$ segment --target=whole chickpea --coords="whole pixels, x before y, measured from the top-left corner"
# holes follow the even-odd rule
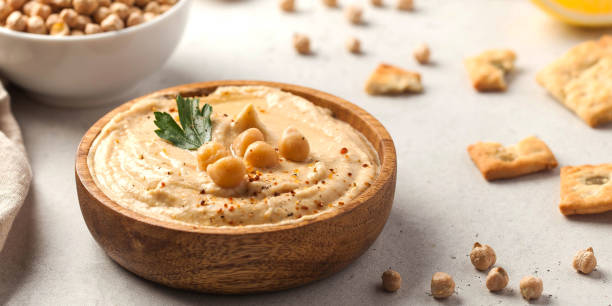
[[[496,255],[493,249],[488,245],[481,245],[480,243],[476,242],[473,247],[472,251],[470,253],[470,257],[471,261],[475,268],[481,271],[485,271],[496,262]]]
[[[371,4],[374,6],[378,7],[382,7],[383,5],[383,0],[371,0]]]
[[[100,26],[100,25],[94,23],[90,23],[85,26],[85,28],[84,33],[87,35],[95,34],[103,32]]]
[[[152,0],[135,0],[135,4],[139,7],[143,8]]]
[[[300,54],[305,55],[310,54],[311,50],[310,49],[310,39],[305,35],[296,33],[293,37],[293,45],[296,51]]]
[[[399,10],[410,11],[414,9],[414,5],[413,0],[398,0],[397,5],[397,7]]]
[[[109,7],[111,4],[112,3],[111,0],[98,0],[99,7]]]
[[[43,18],[43,19],[47,19],[51,14],[52,10],[50,5],[44,4],[36,3],[31,7],[30,12],[30,16],[39,16]]]
[[[0,23],[1,25],[12,11],[12,9],[4,0],[0,0]]]
[[[160,14],[162,14],[170,10],[173,6],[172,5],[162,4],[164,5],[160,5],[160,9],[159,10]]]
[[[6,27],[12,30],[17,31],[24,31],[26,30],[27,22],[27,17],[24,15],[19,11],[14,11],[7,17],[6,22]]]
[[[135,0],[113,0],[116,2],[122,3],[127,5],[128,6],[133,6],[135,2]]]
[[[279,0],[279,6],[282,11],[287,12],[293,12],[295,8],[295,5],[294,0]]]
[[[80,14],[87,15],[91,15],[97,9],[99,5],[98,0],[73,0],[73,6],[76,12]]]
[[[264,137],[263,133],[257,128],[249,128],[238,135],[234,140],[232,144],[232,149],[235,155],[241,157],[245,154],[248,146],[253,143],[257,141],[263,141]]]
[[[207,172],[210,177],[215,184],[223,188],[231,188],[239,186],[243,182],[245,181],[246,169],[245,165],[240,159],[233,157],[223,157],[207,167]]]
[[[350,37],[347,41],[346,43],[346,47],[348,51],[354,54],[359,54],[361,51],[361,45],[360,40],[354,37]]]
[[[145,12],[143,15],[143,17],[145,21],[146,22],[150,21],[157,17],[158,15],[154,13],[150,12]]]
[[[9,6],[15,10],[19,10],[25,4],[26,0],[7,0],[6,2]]]
[[[73,27],[73,31],[74,30],[84,31],[86,25],[90,23],[92,23],[92,19],[90,17],[83,15],[79,15],[78,17],[77,15],[75,26]]]
[[[115,2],[110,5],[110,9],[112,13],[116,14],[120,19],[125,20],[128,16],[129,11],[129,7],[124,3],[119,2]]]
[[[22,11],[28,16],[32,16],[31,13],[33,6],[40,3],[33,1],[27,1],[22,7]],[[0,0],[0,11],[2,10],[1,7],[4,2],[5,4],[4,0]]]
[[[423,43],[415,49],[413,54],[415,58],[419,63],[423,65],[428,63],[429,62],[430,54],[431,53],[429,48],[428,45]]]
[[[139,11],[135,11],[130,14],[127,19],[127,26],[130,27],[135,26],[139,24],[144,23],[145,21],[143,14]]]
[[[126,26],[125,25],[123,21],[120,17],[115,14],[111,14],[105,18],[101,23],[101,27],[104,32],[113,31],[117,31],[122,29]]]
[[[154,1],[149,1],[151,2],[147,3],[144,9],[145,12],[150,12],[155,14],[159,14],[160,10],[160,6],[158,2]]]
[[[27,26],[27,32],[37,34],[45,34],[47,33],[47,29],[44,21],[42,17],[38,16],[33,16],[29,18],[28,17]]]
[[[384,290],[388,292],[394,292],[400,289],[402,281],[401,276],[398,272],[390,269],[387,269],[382,275],[382,285]]]
[[[520,291],[522,295],[526,300],[537,299],[540,297],[543,291],[543,283],[541,279],[533,276],[525,276],[520,282],[519,287],[520,285]]]
[[[333,8],[338,6],[337,1],[338,0],[322,0],[323,4],[328,7]]]
[[[206,171],[207,167],[211,164],[222,158],[231,155],[228,151],[223,145],[219,143],[214,141],[210,141],[200,147],[197,151],[197,155],[198,169],[202,171]]]
[[[49,29],[54,25],[52,24],[54,24],[60,21],[59,14],[50,14],[46,19],[45,24],[48,30]]]
[[[432,295],[436,298],[446,298],[451,296],[454,292],[455,287],[455,283],[453,279],[449,274],[442,272],[437,272],[432,276],[431,285],[431,289]]]
[[[281,139],[279,143],[279,150],[281,155],[287,159],[292,161],[299,162],[305,161],[308,157],[310,150],[309,144],[307,140],[303,134],[293,127],[288,127],[283,133]]]
[[[94,20],[99,24],[107,17],[112,13],[109,8],[104,6],[100,6],[99,8],[94,11],[93,16]]]
[[[177,0],[159,0],[159,3],[162,5],[167,5],[172,6],[176,4],[177,2]]]
[[[592,246],[587,249],[578,251],[574,257],[572,265],[575,270],[582,273],[587,274],[591,273],[595,268],[597,264],[597,261],[594,255],[594,252]]]
[[[62,20],[59,20],[59,21],[53,24],[49,29],[49,34],[51,35],[62,36],[66,36],[70,34],[70,30],[69,26],[65,24]]]
[[[345,10],[345,15],[349,22],[353,24],[361,24],[362,22],[363,10],[361,6],[355,5],[349,5]]]
[[[279,161],[278,153],[276,151],[272,146],[267,143],[263,141],[257,141],[252,143],[247,147],[246,152],[244,156],[245,161],[250,165],[259,168],[269,168],[278,165]]]
[[[71,28],[74,28],[77,24],[78,13],[73,9],[70,9],[66,8],[66,9],[61,10],[59,14],[59,18]]]
[[[84,34],[84,32],[80,30],[72,30],[70,34],[70,36],[83,36]]]
[[[503,268],[499,267],[494,267],[496,268],[491,269],[488,274],[486,280],[486,287],[491,291],[498,291],[503,289],[508,285],[509,279],[507,272]]]

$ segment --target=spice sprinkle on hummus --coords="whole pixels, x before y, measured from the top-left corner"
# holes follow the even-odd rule
[[[212,124],[211,140],[195,150],[184,149],[156,135],[155,112],[167,112],[177,122],[181,122],[174,99],[163,97],[151,97],[138,101],[127,110],[118,114],[107,123],[95,140],[88,155],[88,165],[95,183],[111,200],[133,211],[161,220],[196,226],[251,226],[292,223],[334,210],[350,202],[371,185],[379,171],[380,164],[375,150],[365,137],[348,124],[333,117],[330,110],[317,106],[303,98],[275,88],[260,86],[229,86],[219,88],[208,96],[200,98],[200,106],[207,104],[213,108],[209,119]]]

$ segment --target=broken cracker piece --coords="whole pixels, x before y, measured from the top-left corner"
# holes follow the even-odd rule
[[[393,95],[405,93],[417,93],[422,92],[423,89],[421,81],[421,77],[419,73],[405,70],[388,64],[380,64],[371,75],[365,85],[365,91],[371,95]]]
[[[474,88],[479,91],[505,91],[507,87],[505,75],[514,69],[514,62],[516,58],[516,54],[511,50],[505,49],[486,50],[477,56],[467,58],[464,62],[465,66]]]
[[[505,147],[502,144],[493,142],[479,142],[468,147],[468,153],[475,164],[479,169],[486,180],[490,181],[500,179],[512,178],[532,173],[555,168],[557,166],[557,162],[553,154],[545,143],[533,135],[522,140],[516,145]]]
[[[559,205],[559,209],[563,215],[603,213],[601,212],[612,211],[612,164],[603,164],[599,165],[567,166],[561,169],[561,193],[561,201]]]
[[[589,41],[582,43],[571,49],[564,55],[540,71],[537,75],[537,82],[547,89],[551,95],[575,113],[589,125],[595,127],[612,121],[612,76],[612,36],[605,35],[598,41]]]

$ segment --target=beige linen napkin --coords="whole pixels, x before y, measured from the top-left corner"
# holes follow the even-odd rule
[[[10,110],[10,97],[0,82],[0,250],[2,250],[12,224],[28,193],[32,175],[30,166],[27,159],[23,142],[19,128]]]

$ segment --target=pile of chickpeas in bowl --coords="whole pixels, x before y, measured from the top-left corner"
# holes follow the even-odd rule
[[[33,1],[23,0],[0,0],[0,26],[16,31],[36,34],[62,36],[71,36],[88,35],[119,30],[149,21],[166,12],[176,4],[177,0],[37,0]]]

